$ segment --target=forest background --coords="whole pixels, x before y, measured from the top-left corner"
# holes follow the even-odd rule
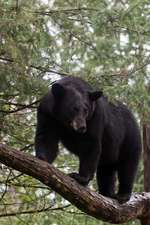
[[[0,0],[0,142],[34,155],[34,140],[36,121],[36,110],[39,100],[43,96],[54,81],[62,76],[68,76],[70,75],[79,76],[86,80],[98,89],[102,89],[111,101],[118,99],[127,104],[133,111],[139,123],[142,132],[143,125],[149,123],[150,104],[150,0],[101,0],[74,0],[52,0],[48,1],[28,0]],[[0,224],[5,225],[23,225],[27,224],[32,225],[81,225],[100,225],[109,224],[97,220],[85,214],[77,209],[49,188],[32,178],[5,166],[0,163]],[[78,168],[78,161],[75,156],[71,155],[60,145],[61,151],[54,165],[58,168],[66,173],[74,171]],[[143,191],[143,161],[141,160],[140,168],[138,172],[134,191],[138,192]],[[89,186],[97,191],[95,179]],[[127,224],[139,225],[139,221],[134,221]]]

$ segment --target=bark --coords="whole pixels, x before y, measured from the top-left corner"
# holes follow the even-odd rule
[[[143,126],[143,140],[144,156],[144,189],[146,192],[150,192],[150,173],[149,175],[150,171],[150,124],[146,124],[144,125]]]
[[[144,157],[144,189],[146,192],[150,192],[150,173],[149,175],[150,171],[150,123],[149,125],[148,123],[143,125],[143,141]],[[141,224],[144,225],[150,225],[150,213],[149,215],[141,220]]]
[[[80,185],[73,179],[63,173],[57,169],[45,162],[38,159],[33,156],[11,148],[5,145],[0,144],[0,162],[10,167],[33,177],[39,180],[43,183],[51,188],[73,204],[78,208],[89,215],[101,220],[106,221],[112,223],[121,223],[129,221],[137,218],[141,218],[150,215],[150,193],[145,193],[133,194],[130,201],[124,204],[120,205],[117,201],[107,198]]]

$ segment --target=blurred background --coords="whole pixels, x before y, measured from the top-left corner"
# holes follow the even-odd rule
[[[53,82],[63,76],[67,76],[72,75],[81,77],[97,88],[103,91],[112,102],[115,98],[127,104],[133,111],[139,123],[142,135],[143,127],[149,123],[150,107],[150,4],[149,0],[100,0],[25,0],[0,0],[0,142],[8,145],[21,151],[27,152],[34,155],[34,139],[36,123],[36,109],[40,99],[48,90]],[[0,225],[104,225],[108,224],[88,216],[74,207],[60,196],[44,185],[31,177],[22,174],[9,168],[4,165],[0,164]],[[60,154],[54,164],[58,168],[66,173],[72,172],[78,170],[78,161],[76,157],[68,153],[60,143]],[[144,190],[143,165],[143,161],[141,160],[140,168],[138,172],[134,191],[139,192]],[[97,190],[95,179],[90,185],[91,189]],[[139,221],[134,221],[127,224],[134,225],[138,225]]]

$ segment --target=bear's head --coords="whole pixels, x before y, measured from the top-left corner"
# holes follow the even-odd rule
[[[55,101],[53,112],[56,119],[58,120],[67,127],[72,129],[80,133],[85,133],[87,129],[87,120],[90,119],[94,111],[95,102],[98,98],[102,96],[102,92],[100,91],[86,92],[85,90],[82,94],[76,87],[72,86],[66,86],[58,83],[54,83],[51,90],[54,97]]]

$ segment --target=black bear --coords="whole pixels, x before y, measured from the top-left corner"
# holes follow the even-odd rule
[[[37,111],[37,127],[35,141],[36,156],[41,159],[52,163],[58,154],[58,144],[60,140],[68,150],[79,157],[79,173],[73,173],[69,175],[83,185],[87,185],[93,177],[96,171],[97,181],[100,193],[108,197],[117,198],[119,202],[124,202],[130,199],[134,180],[136,173],[141,151],[140,131],[136,122],[132,114],[126,106],[119,102],[113,104],[108,101],[101,91],[96,91],[86,82],[80,78],[69,76],[61,79],[53,84],[51,89],[42,99]],[[116,172],[118,176],[119,188],[117,195],[115,192],[115,182]]]

